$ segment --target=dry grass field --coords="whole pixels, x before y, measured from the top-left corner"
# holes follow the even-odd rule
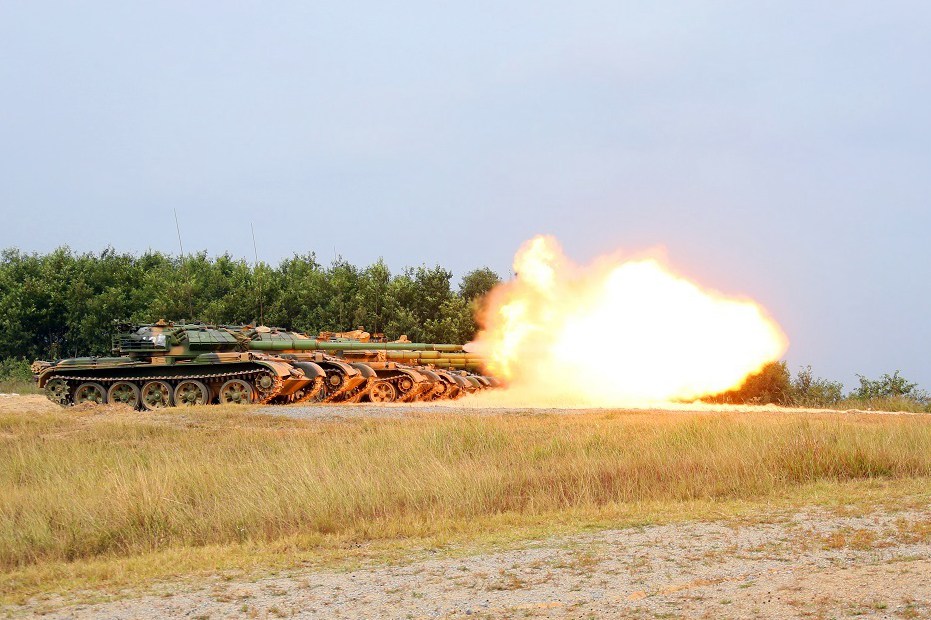
[[[397,559],[415,550],[501,548],[532,537],[627,525],[719,518],[763,519],[771,511],[802,507],[870,511],[885,505],[921,507],[931,495],[931,416],[827,413],[608,411],[565,415],[413,411],[397,418],[300,420],[223,407],[175,409],[162,414],[145,414],[112,407],[62,411],[38,396],[0,398],[0,596],[6,603],[76,592],[106,595],[163,580],[233,571],[244,574],[305,565],[340,565]]]

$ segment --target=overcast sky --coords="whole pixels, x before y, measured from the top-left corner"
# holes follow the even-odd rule
[[[791,338],[790,365],[813,364],[817,373],[855,383],[855,374],[899,370],[931,389],[931,238],[931,2],[487,2],[63,3],[1,0],[0,16],[0,246],[43,252],[65,244],[77,250],[177,251],[172,209],[178,210],[186,248],[252,257],[249,223],[255,222],[260,258],[269,262],[312,250],[327,263],[336,252],[358,265],[384,257],[391,267],[439,263],[461,273],[486,264],[506,276],[514,250],[535,233],[553,233],[579,262],[618,249],[634,252],[662,244],[679,269],[722,292],[750,294],[769,308]]]

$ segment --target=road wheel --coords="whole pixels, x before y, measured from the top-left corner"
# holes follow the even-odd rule
[[[191,406],[208,404],[210,399],[210,394],[209,390],[205,384],[196,380],[181,380],[174,389],[174,401],[177,406]]]
[[[107,392],[107,401],[114,404],[123,404],[135,409],[140,404],[140,389],[133,383],[126,381],[117,381],[111,385]]]
[[[388,402],[394,402],[397,398],[397,392],[393,384],[387,381],[377,381],[371,388],[369,395],[369,399],[373,402],[383,403]]]
[[[398,387],[401,391],[405,393],[409,391],[413,388],[414,382],[410,377],[406,376],[402,376],[398,381]]]
[[[219,400],[221,404],[251,404],[255,399],[255,392],[252,386],[244,380],[238,379],[232,379],[227,381],[221,386],[219,394]]]
[[[103,404],[107,403],[106,392],[101,384],[92,382],[87,382],[79,385],[75,391],[74,396],[74,403],[77,405],[88,402],[96,404]]]
[[[170,385],[163,381],[149,381],[142,386],[141,395],[141,400],[144,408],[151,411],[172,406],[172,389]]]

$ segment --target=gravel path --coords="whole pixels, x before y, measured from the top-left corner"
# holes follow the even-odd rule
[[[770,524],[695,523],[626,529],[537,541],[515,550],[464,557],[437,557],[397,566],[377,566],[348,571],[298,571],[287,576],[240,582],[213,579],[195,591],[168,589],[161,595],[63,609],[44,617],[121,619],[144,618],[579,618],[822,618],[853,616],[873,618],[931,618],[931,510],[924,512],[879,513],[865,517],[837,517],[818,512],[798,514]],[[15,610],[16,615],[32,611],[28,607]]]
[[[369,403],[304,405],[264,406],[255,408],[251,413],[266,415],[274,415],[300,419],[314,419],[325,420],[367,418],[394,418],[415,417],[421,415],[447,414],[485,416],[507,414],[532,415],[557,414],[578,414],[610,411],[606,409],[511,408],[507,407],[475,407],[466,405],[463,401],[453,401],[445,404],[425,403],[405,403],[373,405]]]
[[[402,403],[373,405],[369,403],[266,406],[256,407],[250,411],[255,414],[281,416],[298,419],[331,420],[365,418],[401,418],[441,414],[479,416],[512,415],[565,415],[600,414],[614,412],[637,413],[707,413],[722,412],[727,413],[754,412],[780,415],[796,413],[837,414],[928,415],[903,412],[890,412],[851,410],[846,411],[798,408],[785,408],[770,406],[753,406],[698,404],[668,405],[661,408],[642,407],[618,408],[514,407],[488,406],[479,401],[464,400],[430,403]]]
[[[507,406],[487,402],[475,397],[468,397],[455,401],[440,401],[429,403],[400,403],[375,405],[370,403],[338,404],[268,405],[245,408],[249,413],[312,420],[346,420],[362,418],[385,418],[396,419],[438,414],[480,416],[511,415],[561,415],[600,414],[616,412],[632,413],[679,412],[683,413],[722,412],[726,413],[755,412],[779,415],[805,413],[854,415],[858,414],[909,415],[931,415],[896,412],[849,410],[845,411],[767,406],[721,405],[694,403],[678,405],[665,405],[661,408],[650,407],[604,408],[535,407]],[[61,412],[61,408],[49,401],[42,395],[21,395],[0,393],[0,413]]]

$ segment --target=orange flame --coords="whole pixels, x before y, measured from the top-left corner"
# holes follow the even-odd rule
[[[506,405],[622,406],[692,400],[738,387],[746,377],[782,356],[788,345],[787,337],[761,306],[751,300],[728,297],[706,289],[676,273],[655,258],[625,260],[604,258],[582,269],[567,260],[555,238],[539,236],[524,244],[514,259],[516,278],[493,289],[479,318],[482,329],[468,348],[486,357],[488,371],[508,384],[506,390],[487,393],[487,398]]]

